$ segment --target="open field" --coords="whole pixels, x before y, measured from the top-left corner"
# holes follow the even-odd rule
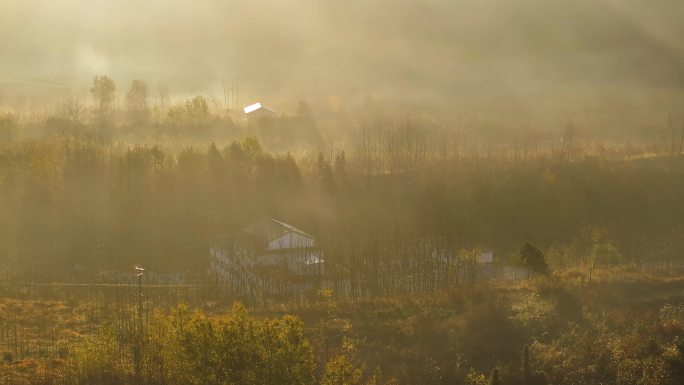
[[[667,362],[669,352],[679,338],[684,337],[684,275],[672,272],[666,276],[622,268],[596,271],[591,285],[577,279],[573,272],[515,282],[456,286],[444,292],[426,296],[394,297],[349,301],[335,301],[329,298],[297,306],[281,305],[250,310],[255,317],[281,317],[289,313],[302,319],[306,338],[312,343],[318,368],[340,353],[345,341],[355,341],[354,363],[365,366],[364,376],[371,376],[377,367],[384,383],[392,378],[406,383],[459,383],[469,376],[487,372],[496,365],[507,378],[518,376],[522,346],[529,346],[535,368],[542,371],[555,383],[581,384],[599,374],[581,365],[595,361],[595,354],[607,355],[603,376],[618,379],[624,376],[645,376],[646,371],[660,370],[663,376],[675,375]],[[136,296],[122,297],[109,302],[4,298],[0,300],[0,349],[3,355],[0,378],[8,384],[39,383],[43,384],[64,383],[78,356],[77,352],[85,339],[92,338],[104,324],[110,324],[120,331],[131,330],[138,320]],[[191,308],[217,320],[230,314],[229,305],[198,300]],[[155,299],[146,296],[142,304],[145,322],[153,325],[156,311],[167,312],[175,306],[155,304]],[[644,351],[650,344],[656,346],[652,352]]]

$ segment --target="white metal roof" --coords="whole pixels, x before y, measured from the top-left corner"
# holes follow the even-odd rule
[[[262,107],[261,103],[258,102],[247,106],[243,109],[245,114],[248,114],[261,108],[263,108]]]
[[[266,243],[270,242],[288,233],[296,233],[310,239],[315,240],[315,237],[289,224],[270,217],[266,217],[251,224],[243,229],[243,232],[256,237]]]
[[[288,229],[293,232],[295,232],[310,238],[315,238],[314,236],[307,233],[291,225],[281,221],[269,217],[270,220]]]

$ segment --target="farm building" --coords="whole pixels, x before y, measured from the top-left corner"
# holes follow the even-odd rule
[[[482,279],[489,279],[493,277],[494,273],[494,263],[493,252],[490,250],[481,250],[477,256],[477,261],[479,269],[478,276]]]
[[[257,120],[263,118],[271,118],[276,117],[277,113],[275,110],[268,108],[264,106],[259,102],[252,104],[247,106],[243,108],[243,110],[248,120]]]
[[[219,283],[231,288],[236,295],[254,295],[258,293],[271,296],[301,294],[312,292],[319,288],[325,269],[325,264],[322,251],[318,248],[315,237],[291,225],[272,218],[265,218],[243,228],[240,232],[215,243],[210,250],[211,255],[210,272]]]

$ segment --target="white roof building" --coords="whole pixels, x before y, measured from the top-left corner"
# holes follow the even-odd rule
[[[243,110],[248,119],[252,119],[266,117],[273,117],[277,115],[276,111],[270,108],[265,107],[259,102],[252,104],[247,106],[243,108]]]
[[[239,236],[228,244],[222,245],[214,245],[210,252],[217,262],[222,262],[215,265],[213,269],[224,269],[239,265],[245,268],[253,268],[257,266],[285,266],[292,273],[300,275],[318,274],[323,273],[325,262],[322,251],[317,246],[315,237],[291,225],[273,218],[267,217],[255,222],[241,230]]]

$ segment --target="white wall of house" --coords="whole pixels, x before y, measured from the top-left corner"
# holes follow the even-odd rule
[[[493,252],[491,251],[481,251],[479,255],[478,256],[478,263],[493,263]]]

